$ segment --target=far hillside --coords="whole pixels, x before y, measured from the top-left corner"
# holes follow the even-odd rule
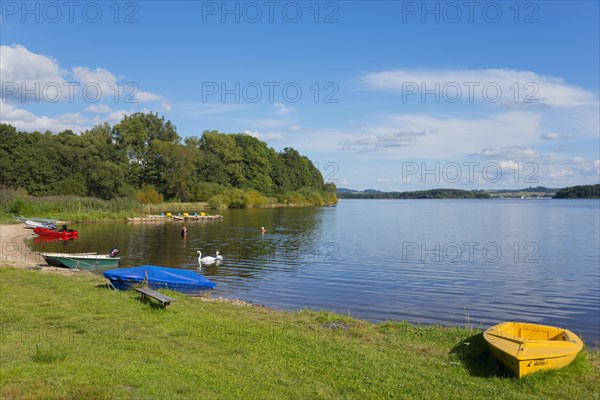
[[[585,185],[569,187],[564,188],[558,191],[554,197],[554,198],[558,199],[573,198],[600,198],[600,184],[596,184],[594,185]]]
[[[369,189],[362,191],[354,191],[350,189],[340,188],[337,191],[338,198],[343,199],[475,199],[473,198],[484,199],[490,198],[490,195],[482,191],[471,191],[455,189],[435,189],[418,191],[396,192],[385,192]]]

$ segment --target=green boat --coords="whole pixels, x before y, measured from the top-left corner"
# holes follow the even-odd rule
[[[72,269],[114,268],[119,266],[120,257],[116,257],[108,255],[88,254],[76,254],[65,255],[60,254],[40,253],[48,264],[48,265],[57,266],[61,266]]]

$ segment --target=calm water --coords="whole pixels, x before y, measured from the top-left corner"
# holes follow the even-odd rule
[[[567,327],[580,334],[589,344],[600,339],[600,203],[596,200],[343,200],[334,208],[226,210],[224,222],[188,222],[188,239],[180,237],[181,222],[158,224],[109,224],[72,226],[80,230],[80,239],[70,242],[33,244],[36,250],[107,251],[116,244],[121,250],[123,266],[150,264],[189,269],[198,269],[196,250],[212,256],[217,249],[225,258],[223,264],[203,267],[201,272],[218,284],[213,295],[244,299],[279,309],[327,309],[373,321],[400,320],[423,323],[463,324],[467,321],[485,326],[507,320],[522,320]],[[261,236],[260,226],[265,226],[268,232]]]

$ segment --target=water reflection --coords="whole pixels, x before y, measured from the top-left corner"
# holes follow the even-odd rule
[[[197,251],[209,256],[219,251],[224,258],[223,263],[202,266],[202,273],[217,283],[216,295],[244,298],[253,302],[286,309],[324,308],[376,321],[391,319],[427,323],[472,323],[488,325],[507,320],[523,320],[568,327],[589,341],[600,339],[599,293],[600,233],[598,224],[589,224],[600,219],[599,201],[498,200],[410,201],[343,201],[335,208],[303,208],[232,210],[225,212],[222,222],[187,222],[187,238],[180,237],[183,222],[161,223],[79,225],[80,237],[75,241],[32,244],[40,251],[106,252],[114,246],[120,247],[123,266],[150,264],[198,270]]]

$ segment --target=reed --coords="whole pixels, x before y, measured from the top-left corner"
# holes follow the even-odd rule
[[[77,222],[97,221],[120,220],[138,214],[143,207],[143,204],[134,199],[125,197],[106,200],[91,197],[69,196],[51,196],[37,197],[24,194],[17,190],[5,189],[0,189],[0,215],[21,215],[35,217],[46,217]]]

